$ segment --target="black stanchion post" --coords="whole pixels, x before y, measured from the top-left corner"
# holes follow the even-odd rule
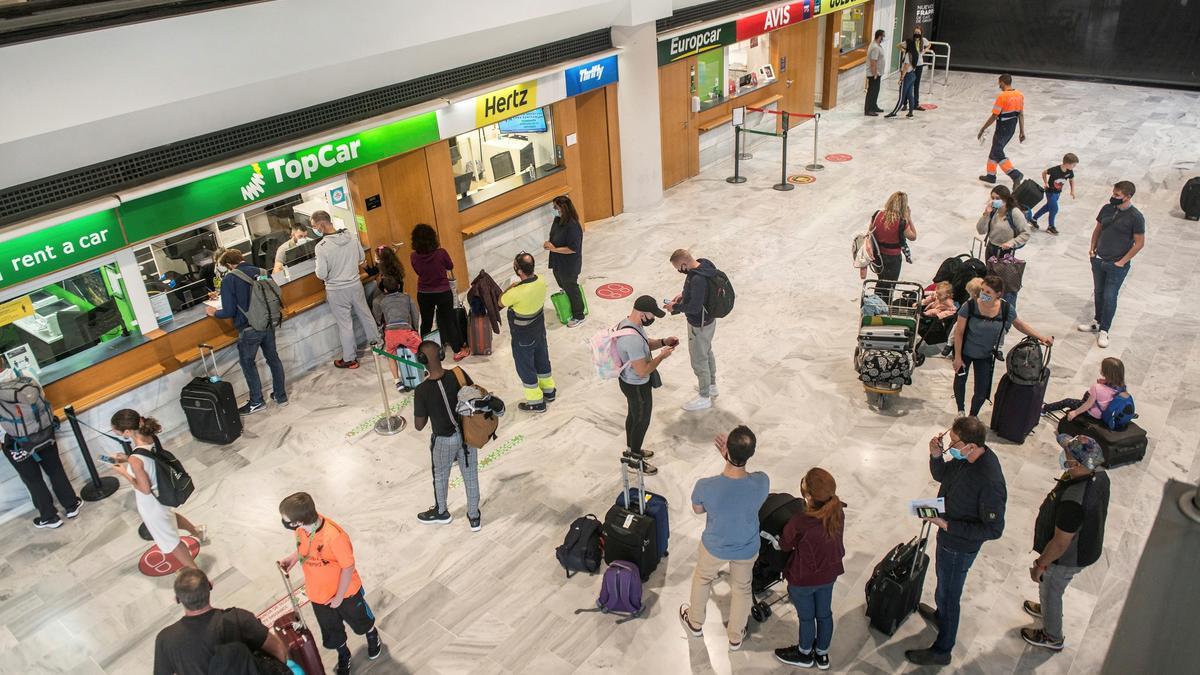
[[[787,145],[789,121],[789,115],[785,110],[782,114],[782,122],[783,126],[782,137],[781,181],[772,188],[778,191],[788,191],[793,190],[795,186],[787,181]]]
[[[746,183],[747,178],[740,175],[740,164],[739,160],[743,158],[739,150],[739,142],[742,138],[743,134],[741,125],[734,125],[735,138],[734,141],[734,175],[726,179],[727,183],[736,184]]]
[[[100,477],[80,428],[73,406],[66,406],[64,410],[82,456],[91,482],[80,489],[80,497],[86,501],[93,502],[101,500],[115,493],[120,485],[117,478],[110,476]]]

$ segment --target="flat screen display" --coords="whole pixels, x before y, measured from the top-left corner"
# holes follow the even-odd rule
[[[507,119],[498,123],[499,131],[506,134],[543,133],[548,130],[544,110],[540,108]]]

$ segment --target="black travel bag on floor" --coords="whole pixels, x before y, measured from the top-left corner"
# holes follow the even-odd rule
[[[1030,210],[1044,199],[1044,187],[1037,182],[1031,179],[1026,179],[1022,181],[1013,194],[1013,196],[1024,210]]]
[[[220,444],[228,444],[239,438],[242,431],[242,424],[234,391],[230,383],[215,377],[216,361],[215,352],[211,346],[202,343],[199,347],[201,361],[204,365],[205,375],[195,377],[183,388],[180,400],[191,434],[199,440]],[[209,369],[205,354],[206,350],[213,360],[213,370]]]
[[[1184,213],[1186,219],[1195,221],[1200,219],[1200,177],[1193,177],[1187,181],[1182,189],[1180,197],[1180,206]]]
[[[660,552],[657,540],[657,525],[653,517],[645,512],[645,499],[637,499],[638,509],[630,510],[620,504],[613,505],[606,514],[603,528],[604,536],[604,561],[609,564],[617,560],[623,560],[634,563],[638,567],[643,581],[647,580],[657,567],[660,560]],[[629,483],[626,465],[622,462],[623,495],[629,493]],[[639,463],[636,471],[638,478],[638,492],[645,494],[644,477]]]
[[[866,614],[872,627],[888,635],[892,635],[908,616],[917,609],[921,597],[924,581],[929,564],[929,556],[925,551],[931,527],[927,521],[923,521],[920,534],[908,542],[896,545],[876,566],[865,587],[866,603]]]
[[[1058,422],[1057,434],[1086,435],[1096,440],[1102,449],[1105,459],[1105,467],[1110,468],[1140,461],[1144,458],[1148,444],[1146,431],[1131,421],[1124,429],[1118,430],[1109,429],[1104,422],[1084,413],[1069,422],[1064,415]]]
[[[1031,384],[1020,384],[1007,373],[1002,376],[994,394],[990,427],[998,436],[1021,445],[1037,425],[1040,419],[1050,375],[1050,362],[1052,347],[1047,347],[1041,366],[1041,378]],[[1028,364],[1021,353],[1026,347],[1028,338],[1008,352],[1009,370],[1015,375],[1023,374],[1028,378]]]

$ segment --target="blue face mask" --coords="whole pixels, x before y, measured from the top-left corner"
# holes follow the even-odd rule
[[[1003,207],[1004,203],[1003,200],[998,199],[994,199],[993,198],[992,203],[993,208],[999,209],[999,208]]]
[[[979,296],[979,300],[983,302],[991,302],[994,298],[994,296],[981,292]]]
[[[959,448],[951,447],[947,450],[954,460],[965,460],[966,457]]]

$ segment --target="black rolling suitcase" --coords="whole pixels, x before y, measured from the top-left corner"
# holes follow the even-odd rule
[[[1022,181],[1013,194],[1014,197],[1024,210],[1030,210],[1044,199],[1044,187],[1037,182],[1031,179],[1026,179]]]
[[[1200,219],[1200,177],[1193,177],[1187,181],[1182,189],[1180,196],[1180,206],[1184,213],[1186,219],[1195,221]]]
[[[604,561],[609,564],[618,560],[632,562],[637,566],[643,581],[647,580],[657,567],[660,560],[660,552],[657,540],[657,525],[653,517],[645,512],[645,499],[638,499],[638,510],[630,510],[618,503],[610,508],[606,515],[603,526],[604,540]],[[626,465],[622,463],[622,479],[624,487],[622,495],[629,494],[629,483]],[[640,493],[645,494],[644,477],[639,464],[636,470],[638,478],[638,489]]]
[[[1015,384],[1005,373],[1001,378],[994,395],[990,427],[998,436],[1021,445],[1037,425],[1039,421],[1047,387],[1048,379],[1034,385]]]
[[[929,564],[929,557],[925,551],[931,527],[929,522],[923,522],[920,534],[908,542],[896,545],[876,566],[865,587],[866,603],[866,614],[872,627],[888,635],[892,635],[908,616],[917,609],[921,597],[924,581]]]
[[[215,351],[208,344],[200,344],[199,348],[201,361],[204,365],[205,375],[195,377],[182,389],[180,401],[191,433],[196,439],[219,444],[230,444],[239,437],[242,431],[242,424],[235,395],[231,384],[220,379],[215,373],[216,365]],[[213,360],[213,370],[209,369],[205,354],[206,350]]]
[[[1131,421],[1123,430],[1111,430],[1100,420],[1096,419],[1085,413],[1068,422],[1064,415],[1059,421],[1057,430],[1058,434],[1085,435],[1097,440],[1104,454],[1106,467],[1111,468],[1140,461],[1144,458],[1148,444],[1147,434],[1144,429]]]

